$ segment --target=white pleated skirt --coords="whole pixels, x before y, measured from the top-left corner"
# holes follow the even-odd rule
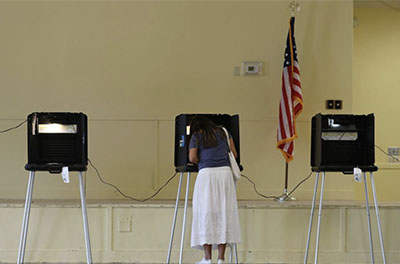
[[[203,249],[203,244],[209,244],[213,245],[213,249],[216,249],[218,244],[226,244],[240,243],[240,230],[238,210],[235,185],[230,167],[218,167],[214,168],[205,168],[200,170],[197,177],[194,188],[192,207],[193,216],[192,221],[191,248]]]

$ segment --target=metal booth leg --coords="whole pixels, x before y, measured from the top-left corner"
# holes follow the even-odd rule
[[[175,228],[176,224],[176,219],[178,211],[179,201],[181,189],[183,174],[183,172],[181,172],[180,175],[180,177],[178,189],[176,201],[174,213],[170,239],[168,252],[167,259],[166,263],[169,264],[171,255],[173,241]]]
[[[25,202],[24,212],[22,225],[21,232],[20,242],[19,247],[17,264],[20,264],[24,262],[24,257],[26,245],[27,234],[29,221],[30,211],[31,206],[33,189],[35,173],[34,171],[30,171],[29,174],[28,184],[27,188],[27,192]]]
[[[185,230],[186,224],[186,220],[188,201],[190,185],[190,172],[188,172],[187,177],[187,182],[185,198],[184,214],[183,218],[182,233],[180,251],[179,264],[182,264],[183,252],[184,244]]]
[[[309,249],[310,239],[312,227],[314,210],[315,205],[316,195],[318,187],[319,176],[319,172],[317,172],[316,177],[314,190],[312,202],[310,217],[308,233],[304,260],[304,264],[307,264],[308,255]]]
[[[229,263],[231,263],[232,264],[234,251],[233,250],[233,245],[231,245],[230,248],[229,259]]]
[[[373,264],[375,263],[374,260],[373,246],[372,235],[371,227],[370,212],[369,202],[368,195],[368,187],[366,174],[364,171],[363,175],[365,191],[366,198],[366,209],[368,224],[369,237],[370,251],[371,263]]]
[[[232,263],[233,259],[233,254],[235,258],[235,262],[233,263],[238,264],[238,262],[239,264],[238,259],[237,244],[235,243],[236,244],[232,244],[231,249],[230,259],[230,263]],[[234,182],[235,188],[236,191],[236,182]]]
[[[317,232],[316,241],[315,256],[314,263],[317,264],[318,262],[318,252],[319,246],[320,228],[321,217],[322,207],[323,196],[324,186],[325,176],[325,172],[322,172],[322,176],[320,193],[320,197],[319,208],[318,217]]]
[[[376,194],[375,188],[374,177],[372,172],[370,172],[371,185],[373,194],[375,210],[376,212],[377,223],[380,241],[381,251],[382,256],[383,260],[383,263],[386,264],[386,259],[385,255],[383,238],[382,233],[380,220],[379,211]]]
[[[90,264],[92,263],[92,259],[91,250],[90,240],[88,222],[86,206],[85,187],[84,189],[83,177],[82,172],[79,172],[80,191],[81,203],[82,212],[84,228],[84,232],[86,251],[87,263]]]
[[[229,263],[233,264],[232,263],[238,264],[238,257],[237,248],[237,244],[233,244],[230,246]]]
[[[238,244],[234,244],[233,246],[235,257],[235,264],[238,264],[239,263],[238,260],[237,245]]]

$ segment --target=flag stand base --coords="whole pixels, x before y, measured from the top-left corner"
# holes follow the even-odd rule
[[[284,187],[283,194],[282,194],[273,200],[281,202],[288,201],[295,201],[296,199],[295,197],[289,196],[288,189],[288,162],[286,162],[285,165],[285,183]]]
[[[292,196],[289,196],[289,195],[286,189],[285,189],[283,193],[284,194],[282,194],[273,200],[281,202],[288,201],[296,201],[296,198]]]

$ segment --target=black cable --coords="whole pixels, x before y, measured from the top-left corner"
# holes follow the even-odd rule
[[[293,191],[289,192],[287,196],[290,196],[302,183],[306,181],[311,177],[312,173],[311,171],[310,174],[296,185],[292,190]]]
[[[26,118],[23,122],[14,127],[9,128],[4,130],[1,130],[0,133],[5,133],[18,128],[24,124],[24,123],[28,121],[27,120]]]
[[[267,196],[260,193],[258,191],[256,187],[256,185],[250,178],[243,174],[240,175],[245,178],[250,182],[253,184],[254,191],[260,196],[267,199],[279,199],[279,197],[275,196]]]
[[[274,199],[278,200],[280,198],[276,196],[267,196],[258,192],[257,188],[256,190],[256,185],[248,176],[241,174],[241,176],[242,176],[247,179],[247,180],[253,184],[254,191],[260,196],[267,199]],[[310,178],[312,174],[312,172],[310,172],[310,174],[296,185],[292,190],[292,191],[289,192],[287,196],[290,196],[299,186]]]
[[[389,157],[393,158],[394,159],[399,162],[400,162],[400,160],[396,157],[391,155],[386,152],[381,148],[377,145],[374,146],[382,152]]]
[[[89,163],[95,170],[99,179],[102,183],[110,186],[114,188],[119,194],[128,199],[130,199],[139,202],[144,202],[153,198],[174,178],[177,174],[177,172],[175,172],[175,174],[167,180],[165,184],[158,189],[154,194],[149,197],[144,199],[140,199],[129,196],[123,193],[118,187],[113,184],[107,182],[103,180],[98,170],[93,164],[90,159],[88,159]]]

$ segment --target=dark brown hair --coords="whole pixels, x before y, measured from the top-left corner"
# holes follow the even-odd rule
[[[191,123],[190,130],[192,136],[196,133],[197,133],[202,135],[203,143],[203,147],[206,148],[216,147],[218,143],[217,141],[216,134],[220,133],[221,129],[217,126],[211,120],[204,116],[195,116]]]

